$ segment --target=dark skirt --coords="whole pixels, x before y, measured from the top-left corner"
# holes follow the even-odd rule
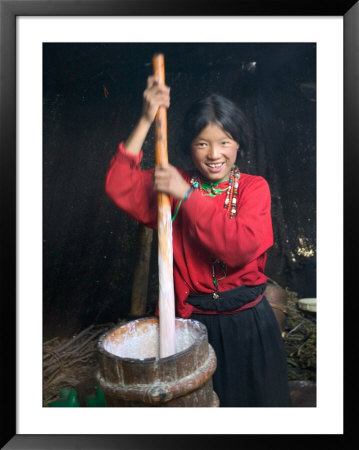
[[[220,398],[220,407],[286,407],[291,406],[288,384],[286,354],[284,345],[276,318],[266,298],[264,297],[255,307],[232,314],[192,314],[190,319],[196,320],[204,324],[207,328],[209,342],[214,349],[217,357],[217,368],[212,378],[214,390]]]

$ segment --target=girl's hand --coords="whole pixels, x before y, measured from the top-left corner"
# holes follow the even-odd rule
[[[186,182],[182,176],[175,167],[170,164],[161,163],[155,167],[154,178],[154,188],[156,191],[163,192],[177,199],[183,199],[187,191],[190,187],[190,184]]]
[[[161,106],[169,107],[170,103],[169,87],[161,84],[158,77],[150,76],[147,80],[147,87],[143,94],[143,107],[141,116],[136,126],[128,138],[125,143],[125,147],[128,152],[137,156],[140,152],[149,130],[155,118],[158,108]]]
[[[168,86],[161,84],[159,78],[154,76],[149,76],[147,80],[147,85],[146,89],[143,94],[143,100],[142,117],[151,124],[154,120],[158,109],[160,106],[164,106],[169,109],[170,103],[170,89]]]

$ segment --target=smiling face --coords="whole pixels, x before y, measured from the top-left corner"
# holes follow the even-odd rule
[[[239,144],[227,133],[223,129],[217,125],[211,123],[206,126],[192,142],[191,147],[192,160],[195,166],[204,177],[210,181],[215,182],[228,177],[233,166],[236,160]]]

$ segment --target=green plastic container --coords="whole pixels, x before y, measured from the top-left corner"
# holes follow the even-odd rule
[[[60,391],[60,397],[62,398],[49,404],[49,407],[78,407],[80,406],[77,392],[75,389],[71,388],[65,388]]]

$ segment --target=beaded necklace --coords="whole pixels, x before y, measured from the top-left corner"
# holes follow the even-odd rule
[[[237,212],[237,205],[238,183],[240,176],[240,172],[237,166],[235,164],[231,170],[229,177],[215,182],[210,182],[204,181],[198,176],[193,176],[190,181],[191,186],[192,190],[199,188],[202,192],[206,192],[205,196],[214,197],[223,193],[221,192],[227,192],[226,198],[224,204],[224,208],[228,209],[228,216],[230,219],[236,216]],[[180,200],[178,204],[175,212],[172,218],[172,222],[174,221],[181,205],[184,200]],[[228,180],[228,187],[223,189],[217,188],[219,184]]]
[[[193,176],[190,181],[192,191],[199,188],[201,192],[205,192],[205,196],[213,197],[220,195],[224,192],[227,192],[223,207],[227,210],[228,217],[231,219],[237,215],[237,203],[238,187],[240,176],[240,172],[237,166],[235,164],[231,170],[229,177],[216,182],[210,182],[204,181],[198,176]],[[220,296],[218,281],[223,280],[227,275],[227,265],[216,258],[211,257],[212,279],[215,291],[212,295],[213,299],[217,300]],[[221,278],[216,278],[216,265],[217,263],[224,274]],[[181,200],[178,204],[174,215],[171,222],[173,222],[176,217],[181,204],[185,200]],[[218,188],[219,184],[228,180],[228,185],[225,189]],[[187,195],[186,193],[185,199],[187,199]]]
[[[198,188],[204,192],[206,192],[206,196],[214,197],[223,193],[221,192],[227,192],[224,204],[224,208],[228,210],[228,217],[231,219],[237,215],[237,206],[238,184],[240,176],[240,172],[237,166],[235,164],[231,170],[229,177],[214,183],[210,183],[203,181],[198,177],[192,177],[190,182],[193,188]],[[212,279],[215,291],[212,295],[213,299],[215,300],[219,299],[220,295],[218,282],[226,278],[227,272],[227,265],[216,258],[212,257],[211,261],[212,275]],[[224,274],[221,278],[217,278],[215,267],[217,263]],[[217,188],[219,184],[228,180],[228,187],[223,189]]]
[[[240,176],[240,172],[237,166],[235,164],[231,170],[229,178],[223,179],[216,182],[209,182],[201,180],[201,178],[197,176],[193,177],[190,182],[194,189],[199,188],[201,191],[206,192],[205,196],[215,197],[217,195],[221,195],[223,191],[227,193],[224,204],[224,208],[228,209],[228,216],[230,219],[236,216],[237,212],[237,206],[238,184]],[[218,184],[228,180],[228,187],[222,189],[218,188]]]
[[[213,299],[216,300],[220,297],[218,281],[220,281],[226,278],[227,274],[227,265],[218,259],[213,257],[211,259],[212,275],[212,279],[215,290],[215,291],[212,295]],[[223,274],[221,278],[217,278],[216,275],[216,264],[218,264],[220,269],[222,270]]]

